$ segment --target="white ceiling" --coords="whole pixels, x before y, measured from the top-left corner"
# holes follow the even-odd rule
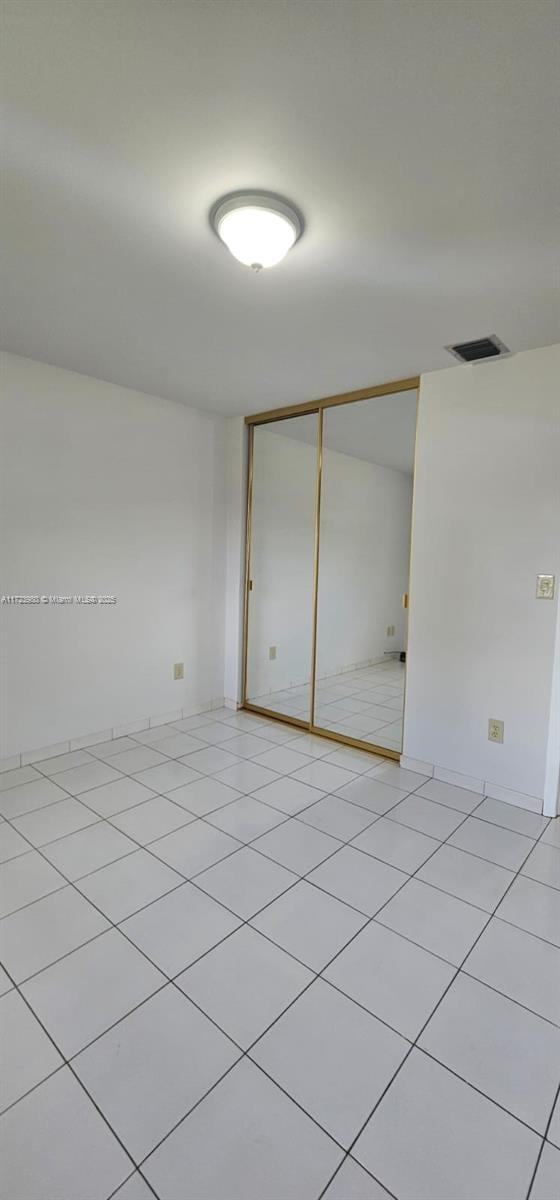
[[[417,390],[409,390],[396,394],[382,396],[348,405],[326,407],[323,416],[323,447],[411,475],[413,471],[416,429]],[[313,445],[317,443],[317,416],[302,416],[258,426],[258,431],[284,436]]]
[[[162,0],[3,0],[2,85],[6,120],[3,201],[3,346],[12,351],[213,411],[242,414],[452,365],[443,345],[495,332],[515,351],[558,340],[559,306],[554,287],[558,225],[558,4],[552,0]],[[256,276],[233,260],[208,228],[207,211],[219,195],[245,186],[283,192],[302,208],[308,225],[303,238],[281,266]]]

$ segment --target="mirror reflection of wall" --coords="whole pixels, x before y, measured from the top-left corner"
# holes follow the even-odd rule
[[[247,698],[251,703],[278,713],[308,721],[310,713],[310,682],[313,600],[318,417],[312,414],[258,426],[254,428],[250,562],[251,589],[249,595],[247,654]]]
[[[322,472],[315,709],[314,725],[393,751],[401,751],[408,611],[402,605],[403,594],[408,592],[412,493],[417,392],[409,391],[326,409],[323,414],[323,463]]]

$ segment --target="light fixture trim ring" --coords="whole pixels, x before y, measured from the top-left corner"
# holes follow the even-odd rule
[[[277,213],[284,217],[293,225],[295,232],[294,245],[299,241],[304,231],[305,225],[303,215],[295,204],[277,193],[255,189],[251,190],[241,190],[226,194],[218,199],[212,206],[209,213],[209,221],[213,231],[223,244],[219,231],[220,221],[229,213],[238,209],[253,207]]]

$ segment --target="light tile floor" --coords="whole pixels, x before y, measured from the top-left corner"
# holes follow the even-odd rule
[[[317,680],[315,699],[315,725],[388,749],[401,751],[404,704],[405,666],[393,657],[370,666]],[[254,703],[273,712],[308,720],[311,700],[311,685],[307,684],[252,697]]]
[[[560,824],[378,761],[248,714],[223,709],[0,775],[0,1029],[0,1194],[8,1200],[348,1200],[555,1200],[560,1192]]]

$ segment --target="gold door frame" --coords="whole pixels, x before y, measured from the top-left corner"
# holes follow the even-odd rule
[[[246,508],[245,551],[245,583],[243,629],[242,686],[242,709],[303,729],[310,733],[391,759],[400,760],[401,752],[382,747],[315,725],[314,721],[315,703],[320,542],[320,527],[323,443],[323,414],[325,409],[419,388],[420,376],[415,376],[368,388],[332,396],[309,402],[266,411],[245,417],[249,436]],[[251,541],[252,523],[254,432],[255,426],[278,422],[295,416],[318,414],[315,516],[310,678],[310,708],[308,721],[253,704],[247,697],[247,676],[249,621],[249,598],[252,587],[251,572]]]

